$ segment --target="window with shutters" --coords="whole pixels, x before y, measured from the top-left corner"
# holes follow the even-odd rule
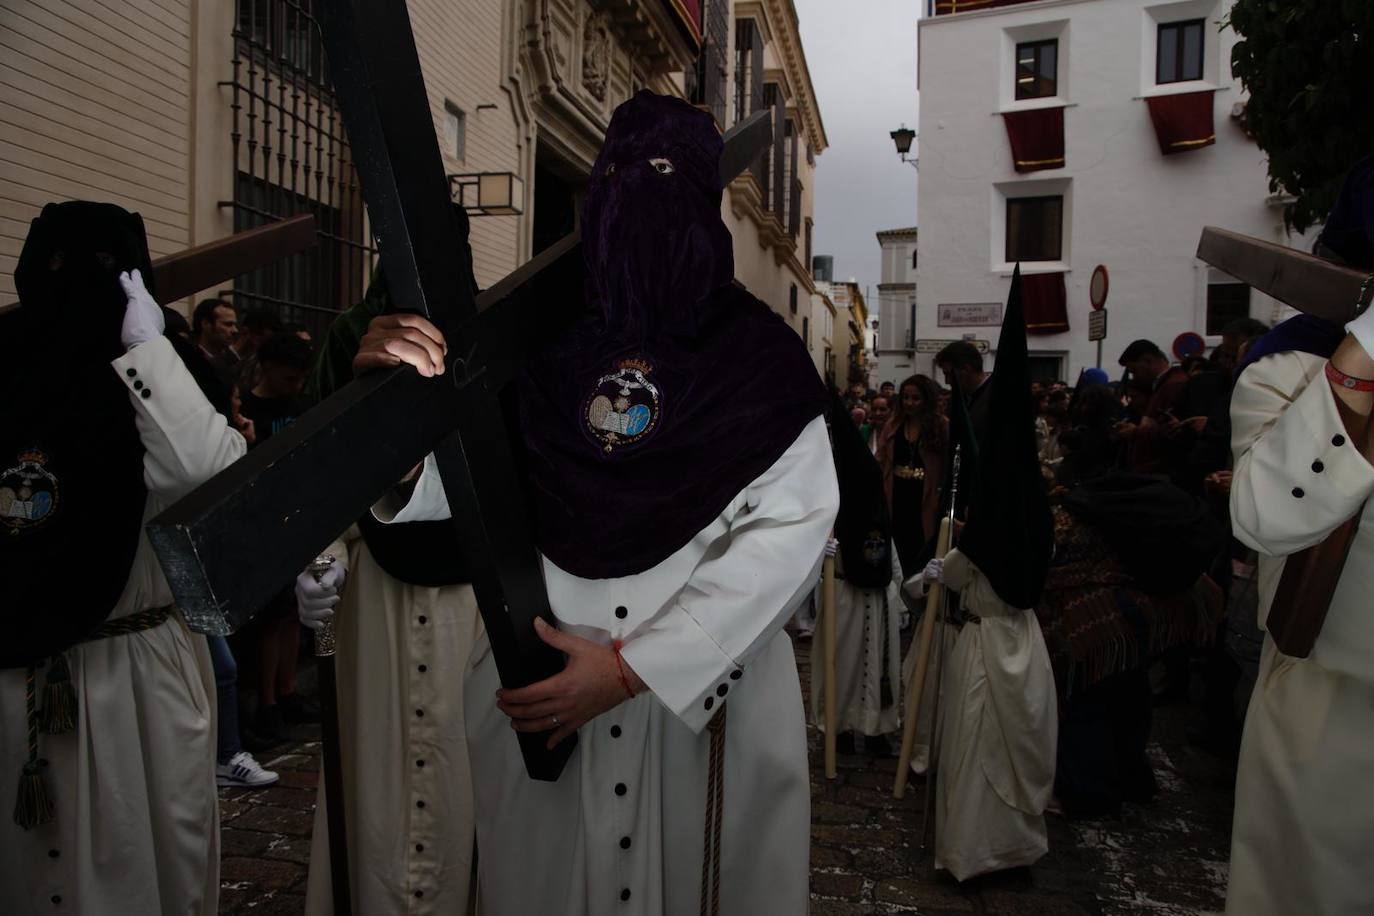
[[[812,253],[813,247],[813,233],[814,225],[812,219],[808,217],[805,222],[804,239],[804,263],[813,273],[814,280],[814,265]]]
[[[764,106],[763,63],[763,42],[756,23],[751,19],[736,20],[735,52],[734,118],[737,123]]]
[[[791,314],[797,314],[798,310],[798,289],[795,284],[791,284],[789,290],[789,306]]]
[[[695,67],[685,73],[687,96],[694,104],[706,107],[720,126],[727,125],[727,69],[729,49],[729,0],[705,0],[703,12],[703,40]]]
[[[1016,45],[1015,88],[1015,100],[1053,97],[1057,91],[1057,73],[1058,39],[1049,39],[1022,43]]]
[[[1206,335],[1220,335],[1227,325],[1238,319],[1250,317],[1250,285],[1227,278],[1226,282],[1209,282],[1206,289]]]
[[[802,317],[802,334],[803,340],[808,351],[811,349],[811,337],[809,317]]]
[[[1158,30],[1156,82],[1162,84],[1201,79],[1203,70],[1204,19],[1159,24]]]
[[[1063,195],[1010,198],[1006,201],[1006,223],[1005,256],[1007,262],[1028,261],[1059,261],[1062,255]]]
[[[789,119],[787,122],[786,141],[788,145],[786,179],[789,194],[786,204],[786,215],[785,224],[794,242],[798,240],[801,229],[801,203],[803,186],[799,176],[799,138],[795,123]]]

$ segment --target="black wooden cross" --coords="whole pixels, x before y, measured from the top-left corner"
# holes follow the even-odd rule
[[[372,373],[354,381],[152,521],[147,530],[179,605],[193,628],[217,634],[235,630],[429,452],[434,451],[502,683],[508,687],[524,686],[557,673],[564,661],[534,634],[534,617],[553,623],[524,493],[516,470],[497,394],[516,376],[523,361],[577,320],[583,309],[584,263],[577,235],[563,239],[474,300],[456,253],[464,241],[455,222],[405,0],[333,0],[317,6],[333,82],[393,300],[402,309],[424,314],[443,332],[449,346],[446,374],[427,380],[408,367]],[[727,133],[721,176],[727,182],[767,146],[771,132],[765,111]],[[529,776],[554,781],[574,746],[570,739],[546,751],[547,734],[518,734]]]

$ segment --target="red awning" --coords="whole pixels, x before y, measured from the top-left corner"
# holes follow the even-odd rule
[[[1064,107],[1054,107],[1020,111],[1004,112],[1003,116],[1010,143],[1014,167],[1017,172],[1027,172],[1064,167]]]
[[[1188,151],[1215,144],[1213,112],[1214,89],[1187,93],[1148,97],[1146,101],[1156,134],[1161,153],[1167,155]]]
[[[1027,333],[1031,335],[1043,335],[1061,333],[1069,330],[1066,303],[1066,288],[1063,272],[1035,274],[1022,274],[1023,304]]]
[[[674,14],[695,47],[700,48],[702,41],[702,0],[664,0],[664,2]]]

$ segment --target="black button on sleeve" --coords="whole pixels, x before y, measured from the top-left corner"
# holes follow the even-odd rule
[[[731,680],[739,680],[742,676],[742,670],[734,670],[729,675]]]
[[[126,369],[126,375],[131,378],[135,377],[137,374],[137,370],[131,367]]]
[[[423,625],[427,623],[427,616],[421,614],[417,619],[419,624]]]
[[[416,803],[416,807],[420,809],[425,808],[425,802],[422,800],[418,800]]]
[[[623,888],[620,894],[620,899],[623,901],[628,901],[631,896],[631,892],[629,888]]]
[[[717,687],[716,694],[720,697],[724,697],[727,693],[730,687],[726,684],[722,684]]]
[[[151,394],[151,389],[144,387],[140,395],[145,399],[150,398]]]
[[[614,791],[617,796],[624,796],[627,791],[627,786],[623,783],[617,783],[614,788]]]
[[[1336,434],[1331,441],[1332,445],[1337,447],[1342,446],[1345,442],[1345,437],[1340,434]]]
[[[1294,498],[1302,498],[1305,494],[1303,489],[1299,487],[1294,487],[1291,492]]]
[[[1320,460],[1314,460],[1311,466],[1312,471],[1315,473],[1322,473],[1324,469],[1324,463]]]
[[[421,674],[427,672],[428,668],[426,664],[420,664],[418,666],[418,670]]]
[[[610,734],[612,738],[619,738],[622,733],[622,728],[618,725],[613,725],[610,729]]]
[[[714,704],[714,697],[706,696],[704,703],[704,707],[707,711],[711,710]]]
[[[631,846],[631,838],[628,836],[623,836],[619,842],[620,848],[623,850],[629,849]]]
[[[136,379],[133,383],[133,388],[136,390],[141,390],[145,387],[142,381]]]
[[[617,606],[614,611],[615,615],[618,619],[625,619],[628,613],[627,608],[623,606]]]
[[[418,843],[414,846],[417,853],[423,853],[425,848],[423,844]]]
[[[423,709],[416,709],[414,714],[418,717],[423,717],[424,713]]]

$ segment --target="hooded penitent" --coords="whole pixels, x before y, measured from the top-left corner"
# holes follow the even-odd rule
[[[521,430],[541,552],[560,568],[584,578],[613,578],[645,571],[672,555],[718,515],[741,490],[771,466],[826,405],[826,392],[799,337],[761,302],[733,284],[732,240],[721,218],[720,137],[711,118],[682,101],[642,91],[616,109],[593,171],[582,215],[583,249],[588,271],[587,295],[594,308],[568,335],[534,359],[520,381]]]
[[[408,584],[431,587],[470,582],[469,568],[460,546],[457,530],[450,520],[381,524],[369,510],[358,519],[359,530],[375,560],[388,575]],[[318,354],[306,392],[312,403],[327,398],[353,380],[352,362],[371,320],[393,310],[385,274],[380,264],[375,269],[363,299],[339,316],[330,327]],[[454,211],[463,243],[457,255],[463,262],[463,269],[475,295],[477,286],[473,273],[468,216],[462,206],[455,206]]]
[[[836,393],[832,398],[829,416],[833,455],[840,495],[840,506],[834,526],[834,536],[838,540],[844,579],[858,588],[875,589],[887,587],[892,575],[892,547],[888,506],[883,486],[882,471],[841,398]]]
[[[110,364],[125,352],[119,338],[127,300],[118,283],[118,273],[138,268],[149,287],[153,282],[142,218],[111,204],[71,202],[47,205],[32,223],[14,274],[21,306],[0,317],[0,339],[6,342],[6,358],[0,362],[0,389],[5,393],[0,416],[0,576],[5,584],[0,610],[7,638],[0,645],[0,668],[34,663],[80,640],[110,613],[122,592],[133,563],[146,497],[141,446],[127,389]]]
[[[1015,608],[1034,608],[1042,592],[1053,547],[1052,521],[1045,487],[1040,473],[1035,434],[1035,408],[1030,391],[1031,382],[1022,305],[1020,270],[1014,272],[988,395],[990,419],[987,441],[981,442],[976,487],[971,496],[967,521],[958,548],[977,565],[1002,601]]]

